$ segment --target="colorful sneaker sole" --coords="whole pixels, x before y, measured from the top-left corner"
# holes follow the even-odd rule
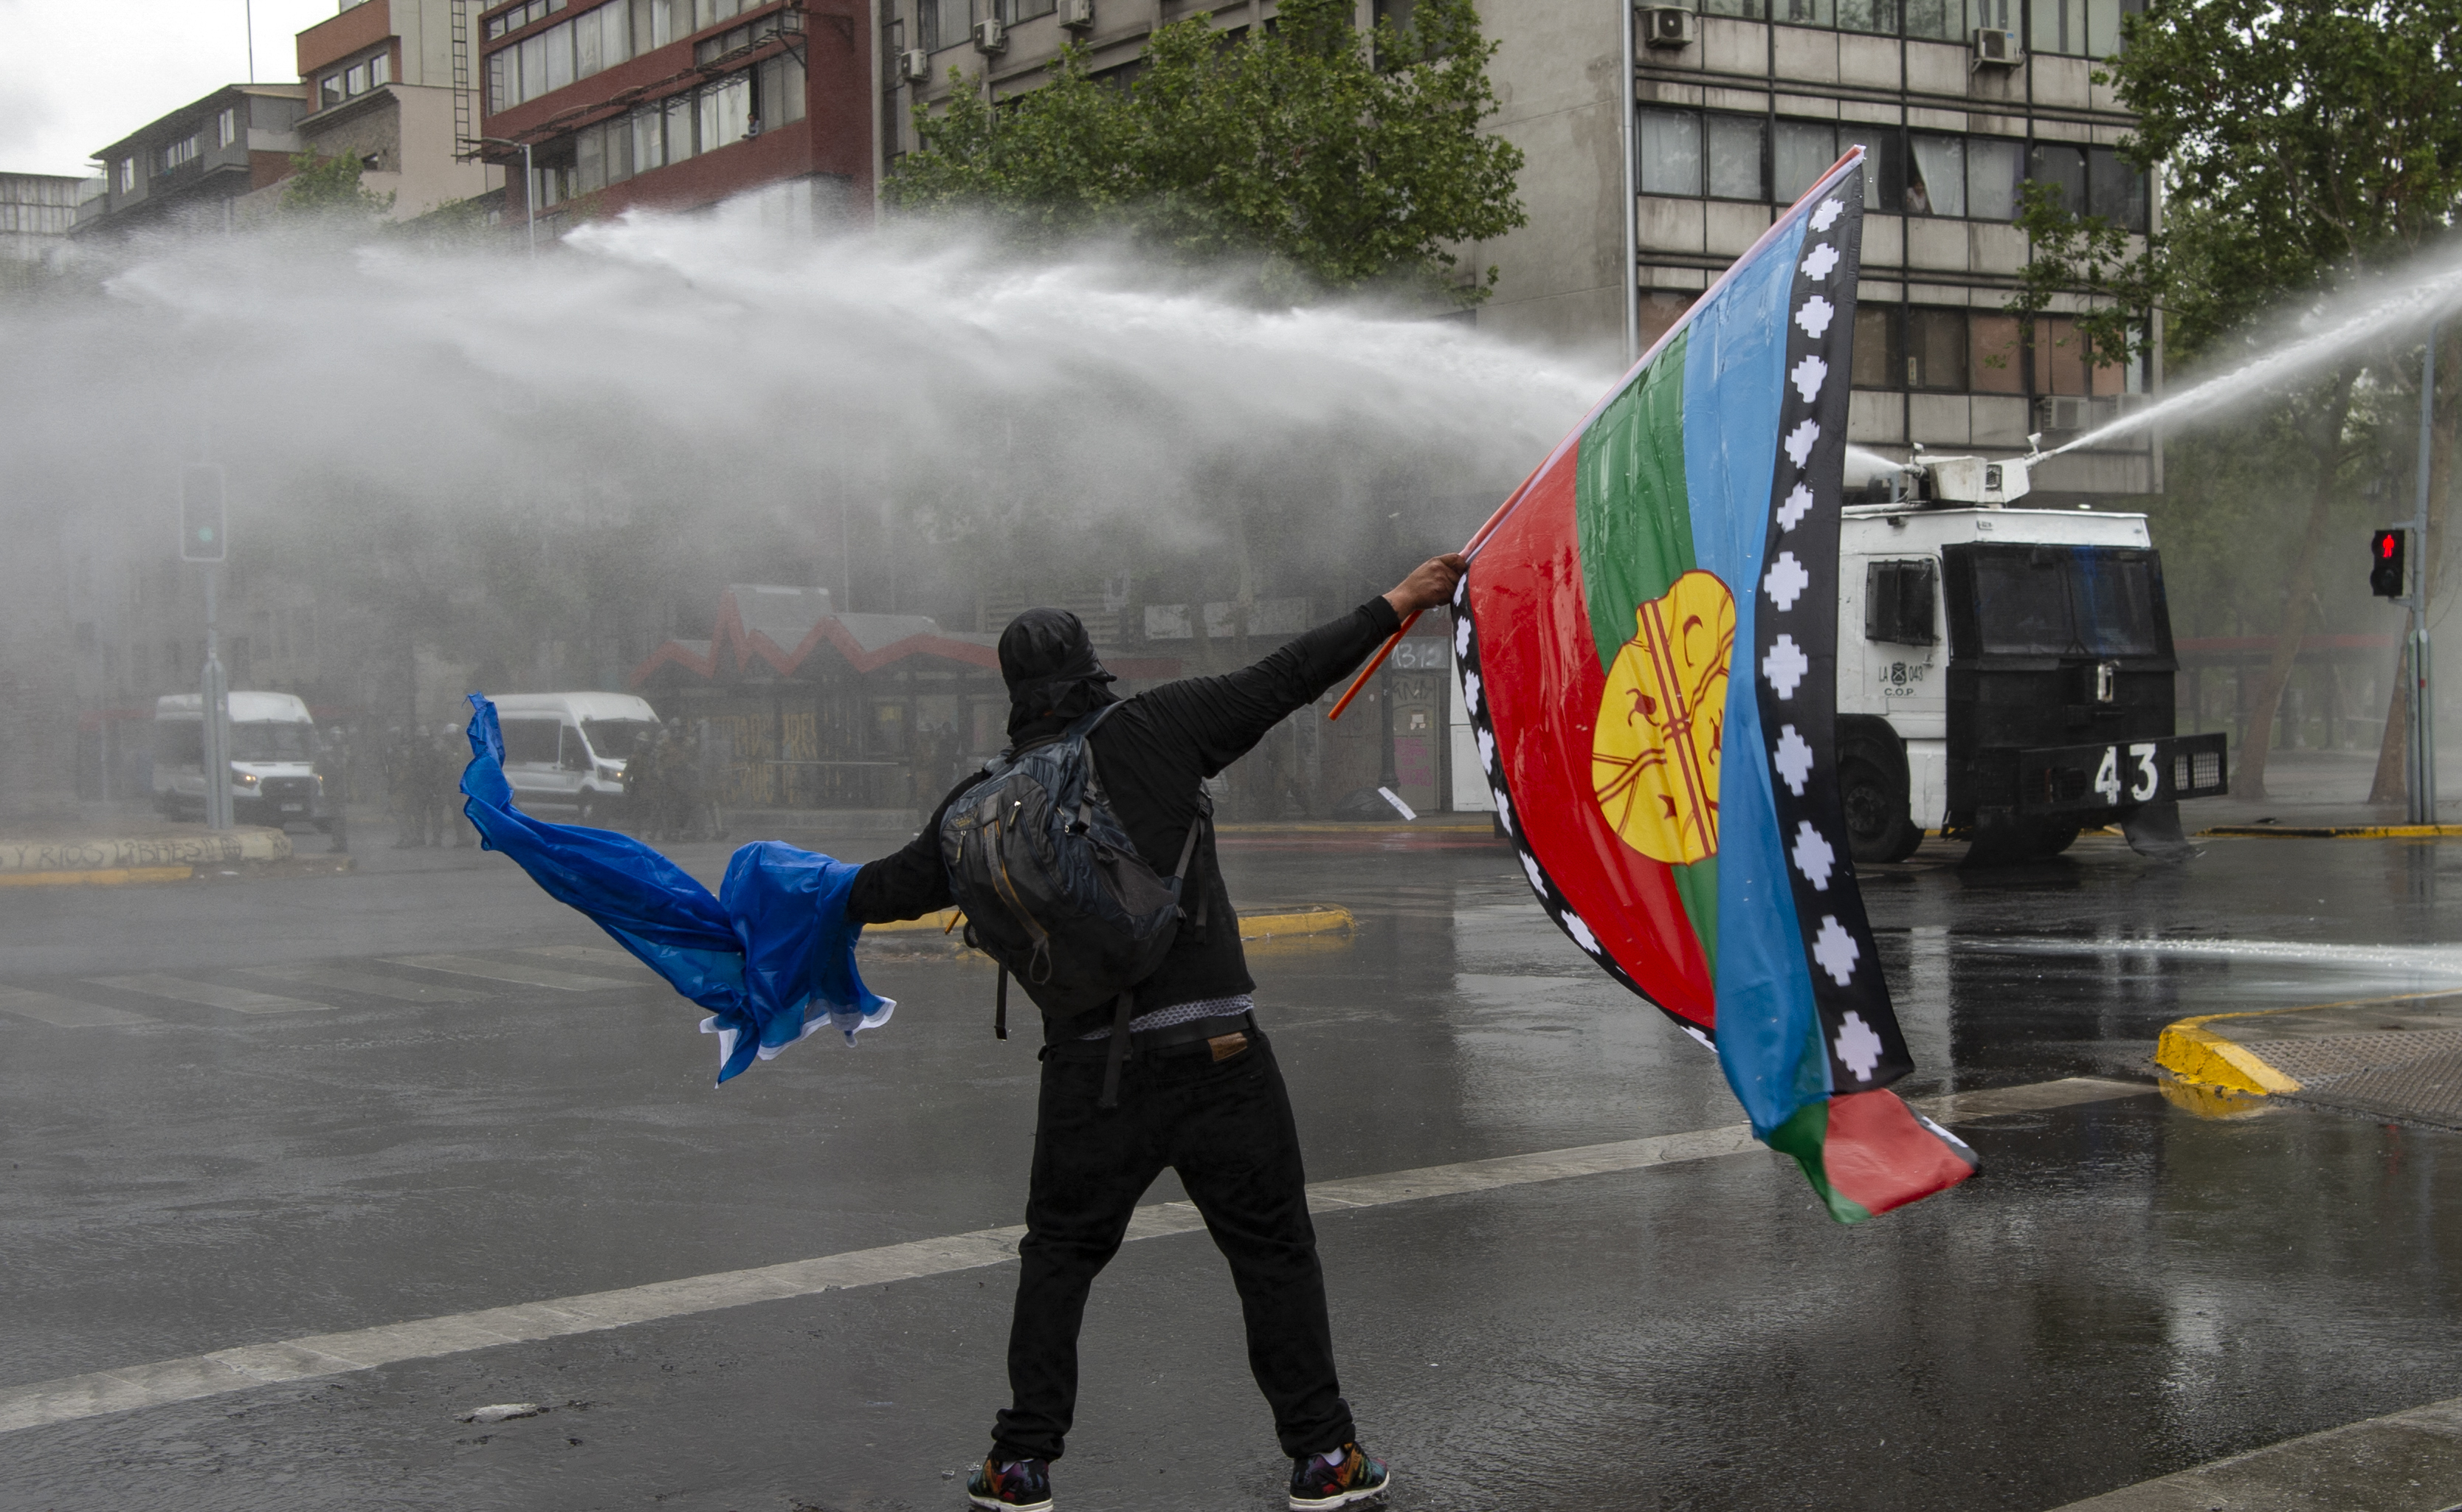
[[[1289,1497],[1288,1503],[1293,1512],[1328,1512],[1333,1509],[1383,1499],[1393,1487],[1393,1478],[1390,1471],[1378,1485],[1338,1492],[1326,1498],[1308,1499],[1294,1495]]]
[[[974,1507],[985,1509],[989,1512],[1051,1512],[1053,1501],[1047,1497],[1041,1501],[1029,1503],[1010,1502],[998,1498],[968,1491],[968,1501]],[[1334,1505],[1338,1503],[1322,1503],[1326,1505]]]

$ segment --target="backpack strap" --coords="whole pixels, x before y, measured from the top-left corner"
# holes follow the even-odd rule
[[[1007,995],[1008,974],[1004,964],[999,968],[996,991],[995,1038],[1004,1041],[1007,1040]]]
[[[1173,875],[1173,882],[1181,888],[1184,899],[1187,876],[1195,856],[1199,837],[1212,822],[1213,805],[1200,781],[1198,792],[1198,813],[1190,828]],[[1200,890],[1194,915],[1189,914],[1184,901],[1181,908],[1181,918],[1190,922],[1196,931],[1196,942],[1203,943],[1211,896]]]

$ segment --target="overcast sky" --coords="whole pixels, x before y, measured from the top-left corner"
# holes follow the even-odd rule
[[[337,11],[337,0],[0,0],[0,171],[87,175],[92,153],[148,122],[229,83],[248,81],[248,11],[252,10],[257,80],[296,82],[294,33]]]

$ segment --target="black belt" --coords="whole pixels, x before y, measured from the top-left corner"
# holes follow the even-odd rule
[[[1131,1055],[1192,1053],[1212,1040],[1235,1033],[1258,1033],[1252,1011],[1234,1015],[1217,1016],[1130,1033],[1128,1048]],[[1075,1059],[1090,1059],[1109,1056],[1114,1036],[1108,1033],[1093,1039],[1073,1039],[1046,1047],[1046,1053]]]

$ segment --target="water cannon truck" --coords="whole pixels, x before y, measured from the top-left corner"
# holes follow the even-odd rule
[[[1838,692],[1840,776],[1854,855],[1861,861],[1896,861],[1913,853],[1928,831],[1973,841],[1977,857],[2015,861],[2058,854],[2084,830],[2117,823],[2140,852],[2171,855],[2185,852],[2177,803],[2226,792],[2225,735],[2174,733],[2175,655],[2159,558],[2143,513],[2024,507],[2040,451],[2017,459],[1931,455],[1919,446],[1904,464],[1850,447],[1840,543]]]

